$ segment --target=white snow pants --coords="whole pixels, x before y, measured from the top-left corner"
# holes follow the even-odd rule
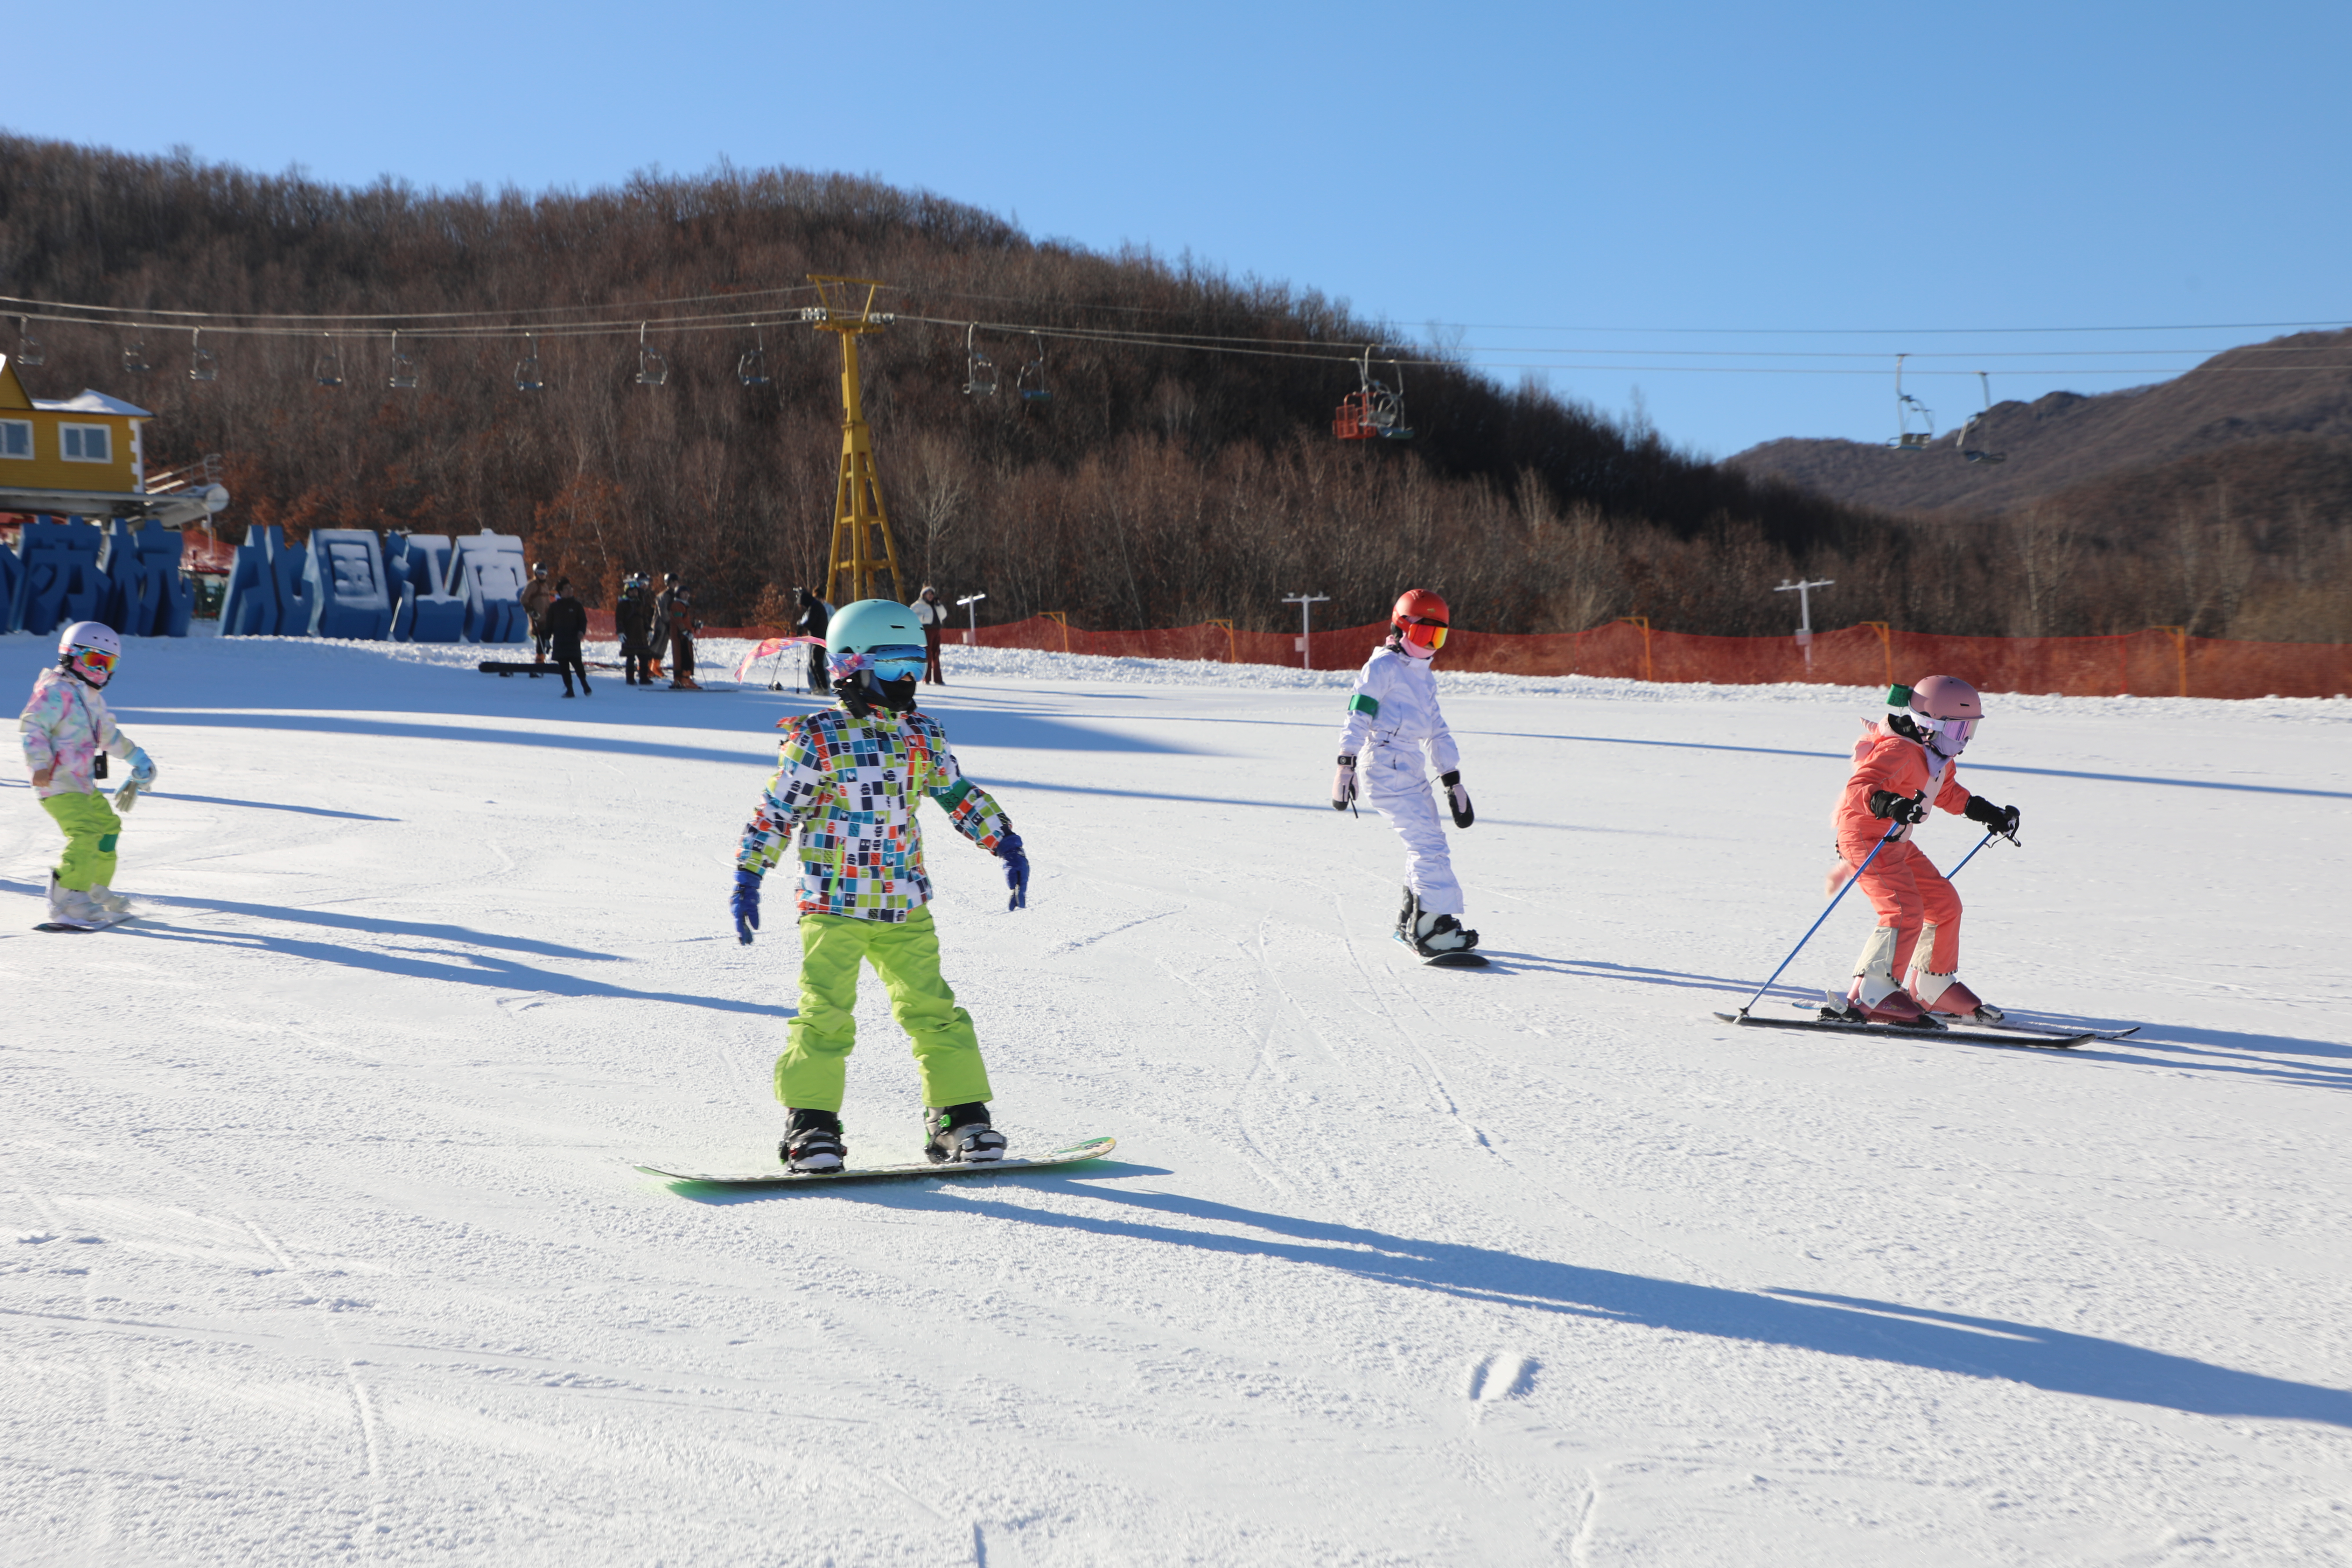
[[[1459,919],[1466,913],[1464,893],[1453,871],[1441,814],[1419,752],[1375,752],[1361,770],[1366,803],[1385,816],[1405,844],[1408,858],[1406,879],[1424,912],[1452,914]]]

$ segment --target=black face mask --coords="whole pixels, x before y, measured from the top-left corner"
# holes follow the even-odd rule
[[[905,713],[915,710],[919,679],[913,677],[888,682],[874,680],[872,671],[861,671],[851,677],[835,681],[833,689],[853,717],[865,718],[877,707],[894,713]]]

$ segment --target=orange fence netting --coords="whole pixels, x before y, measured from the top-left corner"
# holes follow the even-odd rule
[[[2186,637],[2162,628],[2106,637],[2014,638],[1916,634],[1865,626],[1813,634],[1810,659],[1794,637],[1738,637],[1654,631],[1633,621],[1618,621],[1580,633],[1520,635],[1454,631],[1439,658],[1443,668],[1541,676],[1582,675],[1661,681],[1734,684],[1802,683],[1878,686],[1937,672],[1953,674],[1991,691],[2092,696],[2325,697],[2352,694],[2352,645],[2247,642]],[[1218,624],[1142,631],[1095,631],[1070,626],[1057,616],[978,628],[978,645],[1102,656],[1295,665],[1300,661],[1299,635],[1234,630]],[[1386,634],[1384,624],[1312,633],[1311,662],[1316,668],[1355,668]],[[963,629],[952,629],[950,645],[967,640]]]

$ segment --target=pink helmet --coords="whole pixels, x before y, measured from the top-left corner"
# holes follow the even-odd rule
[[[1980,696],[1971,685],[1955,677],[1930,674],[1908,689],[1897,689],[1907,710],[1906,716],[1928,747],[1941,756],[1956,759],[1965,747],[1983,712]]]

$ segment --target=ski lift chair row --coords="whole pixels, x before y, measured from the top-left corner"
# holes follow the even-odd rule
[[[1344,396],[1333,417],[1334,435],[1343,440],[1412,438],[1413,430],[1404,423],[1402,367],[1397,361],[1385,362],[1397,380],[1395,389],[1370,375],[1371,354],[1379,345],[1368,345],[1360,363],[1360,389]]]

